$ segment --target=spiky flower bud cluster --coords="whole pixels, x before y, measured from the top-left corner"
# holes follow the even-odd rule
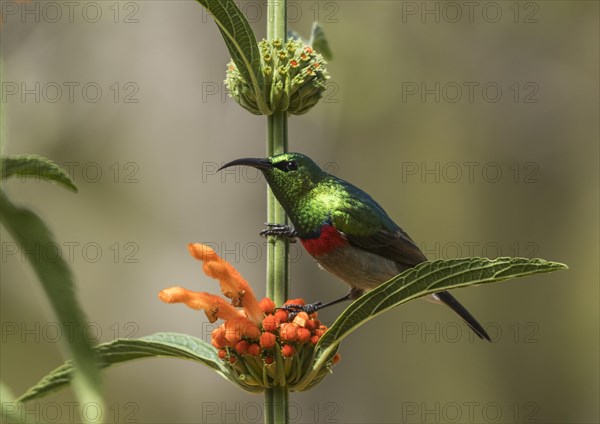
[[[326,82],[329,78],[322,55],[301,40],[292,38],[284,44],[281,40],[262,40],[259,44],[261,60],[261,71],[264,79],[263,102],[271,113],[278,111],[286,111],[291,114],[301,115],[307,112],[318,102],[326,88]],[[246,81],[233,62],[229,62],[227,69],[225,83],[231,96],[243,107],[252,113],[259,115],[266,113],[259,108],[260,101],[250,81]]]
[[[211,342],[218,351],[218,355],[246,384],[267,387],[282,385],[293,387],[308,371],[312,363],[314,347],[327,328],[318,321],[317,313],[309,314],[303,312],[293,315],[282,309],[275,309],[275,305],[271,299],[265,298],[260,301],[260,306],[265,315],[259,326],[234,320],[227,320],[212,332]],[[330,367],[340,359],[337,353],[316,379],[315,384],[328,373]],[[304,299],[292,299],[285,304],[304,305]]]

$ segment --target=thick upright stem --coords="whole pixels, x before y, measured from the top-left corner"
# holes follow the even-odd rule
[[[289,263],[288,259],[289,241],[278,237],[270,237],[268,242],[267,259],[267,281],[266,294],[278,305],[283,304],[288,297],[289,291]],[[289,419],[288,398],[288,387],[278,387],[265,390],[265,423],[288,423]],[[287,112],[277,112],[267,117],[267,156],[283,153],[287,151]],[[279,39],[285,42],[287,30],[287,18],[286,14],[287,0],[268,0],[267,7],[267,36],[269,40]],[[267,219],[269,223],[287,224],[287,218],[284,210],[274,197],[272,191],[268,188],[267,209]]]
[[[287,0],[268,0],[267,5],[267,39],[270,40],[279,39],[285,42],[287,35]]]
[[[288,261],[289,241],[280,237],[270,237],[268,241],[267,268],[267,296],[271,298],[278,306],[284,303],[289,294]],[[267,156],[283,153],[287,151],[287,112],[276,112],[275,114],[268,116],[267,137]],[[270,223],[287,224],[287,220],[286,215],[284,210],[275,198],[271,190],[268,188],[267,213],[267,221]]]

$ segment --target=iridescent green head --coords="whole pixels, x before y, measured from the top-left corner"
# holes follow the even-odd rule
[[[309,192],[330,175],[324,171],[313,161],[308,157],[299,153],[285,153],[267,158],[248,158],[238,159],[223,165],[220,169],[238,165],[250,166],[261,170],[275,195],[285,209],[297,203],[297,201]]]

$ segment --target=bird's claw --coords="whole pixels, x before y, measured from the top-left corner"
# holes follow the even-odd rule
[[[306,312],[307,314],[311,314],[318,311],[322,305],[322,302],[314,302],[316,303],[305,304],[307,305],[293,304],[284,305],[279,309],[285,310],[288,314],[288,320],[291,321],[301,312]]]
[[[278,224],[264,223],[268,228],[261,230],[259,234],[264,237],[271,236],[287,237],[292,243],[296,241],[296,230],[289,226],[285,224]]]

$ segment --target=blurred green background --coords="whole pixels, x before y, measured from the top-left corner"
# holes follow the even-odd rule
[[[289,4],[290,28],[306,35],[315,18],[323,24],[335,56],[328,66],[332,79],[324,100],[307,115],[289,119],[290,150],[304,152],[332,172],[370,192],[432,259],[465,256],[536,256],[569,264],[570,270],[455,293],[492,334],[494,345],[476,340],[450,310],[417,300],[372,321],[344,341],[334,374],[310,392],[291,394],[293,423],[495,422],[592,423],[599,422],[599,3],[587,1],[487,2],[309,1]],[[79,296],[92,324],[84,331],[101,341],[171,330],[208,338],[211,329],[202,313],[161,303],[156,293],[172,284],[218,293],[217,283],[202,275],[200,264],[187,255],[188,241],[211,243],[264,295],[265,242],[257,235],[265,220],[265,182],[252,170],[233,169],[222,175],[214,172],[222,163],[240,157],[264,155],[265,119],[248,114],[227,97],[222,84],[228,53],[213,21],[195,1],[55,2],[2,2],[2,153],[38,153],[68,167],[81,191],[75,195],[45,182],[10,180],[4,187],[15,201],[31,207],[47,220],[76,276]],[[243,393],[206,368],[182,360],[139,360],[104,372],[110,422],[262,422],[262,397]],[[64,360],[55,320],[28,263],[14,249],[13,240],[2,229],[1,378],[18,394]],[[292,296],[327,301],[346,292],[346,286],[320,270],[297,244],[292,249]],[[32,405],[29,416],[45,421],[70,422],[67,404],[75,399],[67,389]],[[266,3],[247,1],[239,2],[260,39],[264,35]],[[321,312],[323,321],[332,322],[342,307]],[[51,245],[39,254],[57,254]]]

